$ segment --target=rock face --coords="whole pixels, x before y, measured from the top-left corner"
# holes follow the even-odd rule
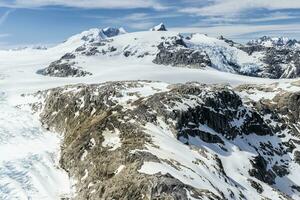
[[[257,179],[267,183],[270,184],[274,184],[276,176],[272,170],[267,170],[267,162],[263,157],[259,155],[260,156],[255,157],[253,161],[251,161],[251,163],[253,167],[249,172],[250,175],[257,178]]]
[[[296,40],[285,38],[273,38],[265,36],[264,37],[248,42],[246,46],[241,46],[237,48],[239,48],[246,52],[250,55],[257,54],[262,54],[261,60],[265,65],[264,69],[259,73],[259,76],[277,79],[282,78],[294,78],[299,77],[300,73],[300,69],[299,54],[300,43]]]
[[[153,61],[153,63],[163,65],[168,65],[180,67],[200,68],[204,68],[208,66],[211,66],[211,62],[208,56],[205,52],[205,51],[189,49],[186,45],[182,38],[179,35],[178,37],[174,37],[164,42],[160,43],[159,47],[158,45],[159,52]]]
[[[85,71],[75,66],[77,64],[74,62],[72,62],[72,59],[75,59],[75,55],[73,54],[68,53],[64,55],[60,60],[52,62],[48,67],[37,71],[37,73],[45,76],[60,77],[81,77],[85,76],[92,75],[92,73]]]
[[[34,95],[42,102],[33,104],[34,109],[41,111],[41,120],[45,127],[64,134],[60,164],[76,181],[76,199],[190,199],[231,199],[266,198],[271,195],[283,199],[290,199],[289,194],[299,195],[294,186],[300,184],[289,179],[286,174],[293,173],[290,164],[298,161],[298,153],[290,154],[297,146],[293,145],[295,138],[290,133],[293,127],[286,126],[285,130],[277,129],[278,124],[285,124],[284,117],[267,117],[277,110],[270,107],[267,112],[267,106],[255,104],[247,104],[234,90],[222,85],[208,85],[193,83],[171,85],[163,83],[142,81],[130,81],[126,82],[113,82],[95,85],[79,85],[62,87],[40,92]],[[276,185],[276,180],[287,181],[287,186]],[[235,176],[244,177],[236,183]],[[283,137],[281,133],[290,134],[289,137]],[[272,191],[265,195],[265,190]]]
[[[299,164],[300,166],[300,152],[299,151],[295,151],[294,156],[295,162]]]

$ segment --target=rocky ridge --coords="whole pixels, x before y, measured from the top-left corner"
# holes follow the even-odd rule
[[[31,105],[40,114],[44,126],[64,134],[60,164],[76,181],[76,199],[215,199],[267,199],[270,195],[276,199],[291,199],[299,197],[298,180],[293,178],[299,169],[299,113],[297,106],[299,93],[285,90],[278,86],[243,85],[233,89],[222,85],[207,85],[196,83],[178,84],[172,85],[158,82],[142,81],[130,81],[126,82],[114,82],[92,85],[78,85],[62,87],[36,93],[35,97],[40,101]],[[255,99],[250,95],[274,93],[275,97]],[[288,187],[282,186],[282,180]],[[293,87],[298,87],[296,82]]]

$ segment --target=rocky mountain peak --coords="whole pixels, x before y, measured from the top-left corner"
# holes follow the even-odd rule
[[[150,31],[167,31],[167,30],[164,24],[162,23],[158,24],[158,25],[153,27],[153,28],[150,29]]]
[[[102,30],[103,34],[107,36],[108,37],[112,37],[123,34],[127,33],[125,29],[122,27],[118,28],[112,27],[107,27],[103,29]]]
[[[247,44],[251,46],[255,46],[260,45],[266,47],[294,47],[297,43],[299,46],[299,42],[297,40],[288,38],[286,37],[277,37],[263,36],[263,37],[253,40],[249,41]]]
[[[83,32],[75,35],[69,38],[65,43],[67,44],[71,44],[76,45],[79,41],[79,43],[83,41],[86,42],[93,42],[98,41],[112,37],[123,34],[127,33],[124,28],[120,27],[120,28],[111,27],[108,27],[104,28],[93,28]]]

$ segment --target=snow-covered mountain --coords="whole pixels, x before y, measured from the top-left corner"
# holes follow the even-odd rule
[[[199,33],[186,37],[183,36],[178,33],[166,31],[142,32],[123,34],[126,31],[112,31],[118,29],[106,29],[111,31],[106,31],[101,29],[93,29],[87,32],[84,32],[69,39],[65,44],[73,44],[72,50],[39,72],[45,75],[54,76],[85,76],[93,73],[93,63],[89,62],[87,67],[86,62],[92,60],[102,60],[112,56],[115,59],[137,61],[135,62],[153,63],[164,66],[183,67],[205,69],[214,69],[225,72],[251,76],[272,78],[276,79],[281,78],[294,78],[300,75],[299,51],[296,47],[297,42],[293,40],[281,39],[275,39],[264,37],[258,40],[250,42],[246,45],[239,44],[221,37],[217,39]],[[274,42],[274,45],[265,45],[269,41]],[[159,29],[165,25],[161,24],[155,27]],[[295,44],[291,47],[291,43]],[[66,73],[69,69],[70,73]],[[93,62],[97,65],[98,62]]]
[[[164,24],[162,23],[159,24],[150,29],[150,31],[167,31],[167,30]]]
[[[286,39],[283,45],[266,45],[262,42],[253,42],[243,45],[223,37],[214,38],[198,33],[186,36],[170,31],[148,31],[128,33],[122,28],[89,29],[72,37],[57,46],[42,50],[29,48],[17,51],[0,51],[0,199],[55,199],[66,198],[82,200],[91,199],[184,199],[278,199],[283,200],[300,199],[300,128],[299,124],[300,102],[299,56],[297,48],[289,46]],[[288,77],[293,79],[280,79]]]

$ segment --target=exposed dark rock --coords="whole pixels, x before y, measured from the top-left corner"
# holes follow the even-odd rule
[[[275,172],[277,176],[282,177],[289,174],[289,172],[286,166],[276,165],[275,164],[272,168],[274,172]]]
[[[235,42],[232,40],[228,39],[221,35],[221,36],[218,37],[219,40],[222,40],[230,45],[230,46],[239,48],[240,47],[244,46],[240,44],[236,42]]]
[[[74,66],[75,63],[63,62],[59,60],[59,61],[52,62],[47,68],[39,70],[36,72],[39,74],[47,76],[60,77],[80,77],[89,75],[93,75],[91,73],[80,69]]]
[[[254,177],[261,181],[262,181],[270,185],[274,184],[276,176],[272,170],[267,170],[267,168],[268,162],[260,155],[259,155],[253,159],[251,162],[253,169],[250,169],[249,171],[249,175]]]
[[[185,137],[187,141],[189,138],[189,136],[194,137],[198,137],[202,140],[207,143],[217,143],[224,144],[224,142],[219,136],[215,135],[212,134],[207,132],[201,131],[198,129],[185,129],[181,131],[180,135],[178,135],[179,138],[184,137]]]
[[[259,114],[253,111],[247,111],[238,95],[225,87],[219,86],[213,87],[213,92],[211,93],[204,89],[206,85],[189,84],[185,85],[179,85],[169,92],[156,94],[150,98],[145,102],[148,106],[153,108],[167,119],[174,119],[177,123],[175,128],[179,131],[181,137],[181,134],[186,135],[187,131],[195,135],[195,128],[205,124],[213,130],[229,138],[233,139],[239,134],[253,134],[261,135],[272,134],[272,131],[261,118]],[[178,101],[182,102],[192,100],[188,97],[198,97],[200,99],[196,106],[189,107],[187,110],[175,109],[170,113],[165,111],[165,106],[173,107],[175,102]],[[238,122],[239,118],[245,118],[244,122],[239,128],[234,124],[234,120]],[[190,123],[195,124],[190,128]]]
[[[211,66],[211,62],[209,58],[205,52],[201,51],[186,49],[182,49],[175,51],[171,50],[164,48],[166,49],[160,49],[160,51],[156,56],[156,57],[153,61],[153,63],[163,65],[167,65],[183,67],[200,68],[205,68],[203,67]]]
[[[295,151],[294,154],[294,158],[295,162],[299,164],[300,166],[300,151]]]
[[[109,53],[110,52],[113,52],[117,50],[118,49],[112,46],[108,48]]]
[[[287,147],[287,152],[288,152],[292,153],[293,151],[296,147],[293,141],[294,140],[290,140],[287,142],[283,142],[282,144]]]
[[[99,53],[100,53],[97,47],[92,47],[87,50],[88,51],[83,52],[84,55],[89,56],[93,56]]]
[[[294,184],[291,188],[298,191],[299,193],[300,191],[300,186],[295,185]]]
[[[262,185],[257,182],[251,179],[249,179],[250,183],[253,188],[257,190],[257,192],[261,194],[263,191],[264,191],[262,186],[260,186]]]
[[[290,122],[295,123],[299,121],[300,119],[300,106],[299,108],[300,102],[300,92],[296,92],[292,93],[288,92],[284,92],[286,93],[281,93],[275,96],[273,100],[276,103],[270,104],[269,105],[270,109],[274,110],[279,113],[286,116]]]
[[[259,52],[263,54],[262,62],[266,65],[263,70],[256,73],[257,76],[271,78],[275,79],[284,78],[295,78],[300,76],[300,53],[299,49],[294,47],[297,45],[299,46],[299,42],[295,40],[288,40],[281,38],[274,40],[269,37],[265,36],[259,39],[251,41],[246,45],[236,46],[238,48],[246,52],[250,55],[256,52]],[[264,45],[264,42],[268,42],[270,45]]]
[[[153,63],[161,65],[168,65],[180,67],[202,68],[206,67],[207,66],[211,66],[211,62],[208,56],[204,51],[198,50],[189,49],[185,43],[182,38],[182,36],[178,36],[176,37],[168,38],[163,42],[158,45],[159,53],[157,53],[155,58],[153,61]]]
[[[75,52],[81,52],[86,50],[86,47],[85,46],[81,46],[77,48],[76,48]]]
[[[128,57],[132,54],[131,53],[130,51],[126,51],[122,54],[126,57]]]

